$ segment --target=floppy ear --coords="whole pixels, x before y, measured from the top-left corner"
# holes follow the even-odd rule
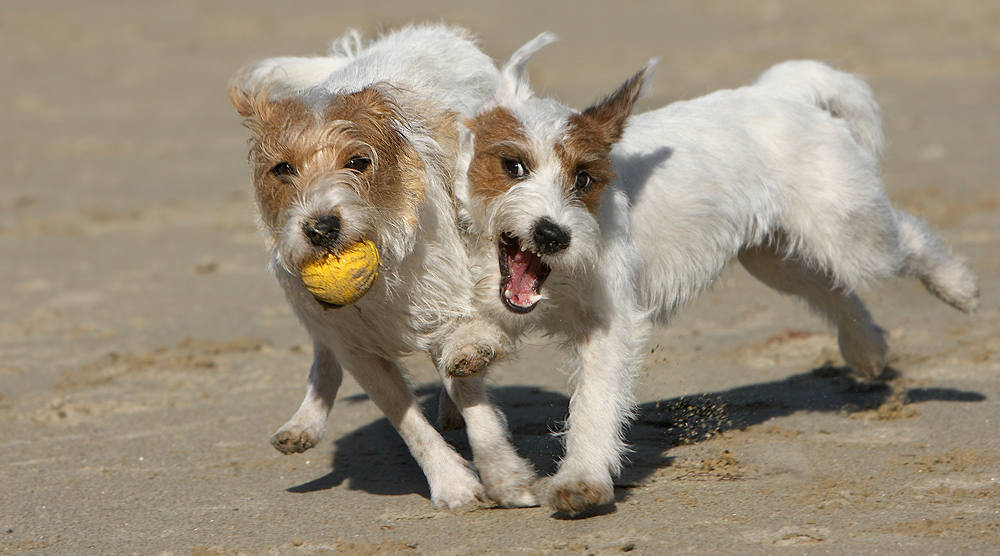
[[[228,94],[230,99],[240,116],[245,118],[249,117],[254,113],[253,106],[253,95],[243,85],[241,76],[237,75],[229,84],[227,88]]]
[[[610,143],[615,143],[620,139],[627,120],[631,114],[635,104],[640,97],[647,93],[646,81],[654,72],[659,59],[653,58],[638,72],[613,93],[582,112],[581,116],[591,121],[604,131]]]
[[[309,57],[278,57],[265,59],[249,64],[238,71],[231,80],[228,87],[230,98],[240,115],[247,117],[253,113],[255,105],[267,99],[276,99],[306,92],[322,85],[330,75],[350,62],[352,54],[338,52],[329,56]],[[350,34],[341,39],[345,45],[349,43],[348,39],[360,41],[359,37]],[[346,50],[349,46],[338,47]]]
[[[550,32],[544,32],[539,35],[518,49],[502,67],[495,91],[487,103],[489,107],[518,98],[527,98],[531,96],[530,84],[525,73],[525,67],[536,52],[546,45],[557,41],[558,37]]]

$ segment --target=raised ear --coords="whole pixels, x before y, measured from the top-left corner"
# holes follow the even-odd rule
[[[648,79],[654,72],[659,59],[653,58],[645,66],[612,94],[583,111],[581,116],[591,121],[604,130],[611,143],[615,143],[620,139],[627,120],[631,114],[637,100],[647,92],[645,85]]]
[[[531,96],[530,84],[525,73],[525,67],[536,52],[546,45],[557,41],[558,37],[550,32],[544,32],[539,35],[518,49],[504,65],[501,70],[497,85],[493,95],[487,104],[494,105],[517,98],[527,98]]]

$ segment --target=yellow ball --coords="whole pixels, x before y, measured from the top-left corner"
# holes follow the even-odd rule
[[[299,269],[301,279],[306,288],[319,300],[337,306],[343,306],[357,301],[369,291],[378,275],[379,255],[377,247],[367,238],[362,238],[359,242],[337,253],[329,253],[319,259],[306,263]]]

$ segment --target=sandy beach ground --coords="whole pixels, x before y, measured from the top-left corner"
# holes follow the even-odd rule
[[[1000,4],[992,0],[791,2],[761,1],[408,2],[112,1],[0,1],[0,531],[0,554],[279,554],[1000,554],[1000,177]],[[885,183],[894,204],[930,221],[980,275],[983,306],[973,316],[956,313],[909,280],[880,284],[863,294],[877,320],[890,332],[896,375],[884,388],[861,387],[844,371],[830,330],[795,301],[775,294],[735,268],[652,339],[639,390],[640,414],[628,437],[634,448],[612,511],[580,520],[561,519],[546,508],[434,511],[424,478],[391,426],[351,379],[344,380],[324,441],[305,455],[281,456],[267,439],[296,409],[304,391],[312,349],[268,271],[254,220],[246,157],[248,133],[226,98],[225,83],[240,65],[263,56],[321,54],[330,40],[352,26],[367,32],[428,19],[468,26],[497,61],[544,29],[564,39],[542,51],[529,67],[536,89],[579,108],[612,89],[655,55],[662,59],[643,109],[746,83],[773,63],[792,58],[818,58],[867,77],[885,113]],[[493,391],[509,417],[515,443],[543,474],[551,473],[562,448],[550,434],[565,416],[567,400],[561,353],[539,342],[492,372]],[[426,357],[409,358],[413,384],[429,409],[435,408],[438,383]],[[447,439],[468,455],[462,431]]]

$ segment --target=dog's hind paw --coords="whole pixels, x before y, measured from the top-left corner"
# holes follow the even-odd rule
[[[549,501],[550,506],[557,511],[570,516],[574,516],[590,508],[612,503],[614,499],[614,488],[609,479],[608,483],[584,480],[561,481],[555,476],[550,486]]]
[[[539,505],[535,496],[529,486],[520,486],[515,488],[506,488],[501,491],[490,491],[489,495],[493,499],[503,508],[536,507]]]
[[[443,432],[462,429],[466,424],[463,416],[445,389],[442,389],[439,399],[438,418],[439,429]]]
[[[279,451],[285,454],[301,453],[315,446],[323,437],[323,431],[318,431],[312,428],[294,427],[289,427],[286,425],[274,434],[270,440],[273,447]]]
[[[889,350],[885,331],[873,323],[863,323],[857,324],[852,323],[852,327],[842,327],[838,336],[838,342],[841,353],[846,363],[866,380],[875,380],[886,367],[889,359]]]

